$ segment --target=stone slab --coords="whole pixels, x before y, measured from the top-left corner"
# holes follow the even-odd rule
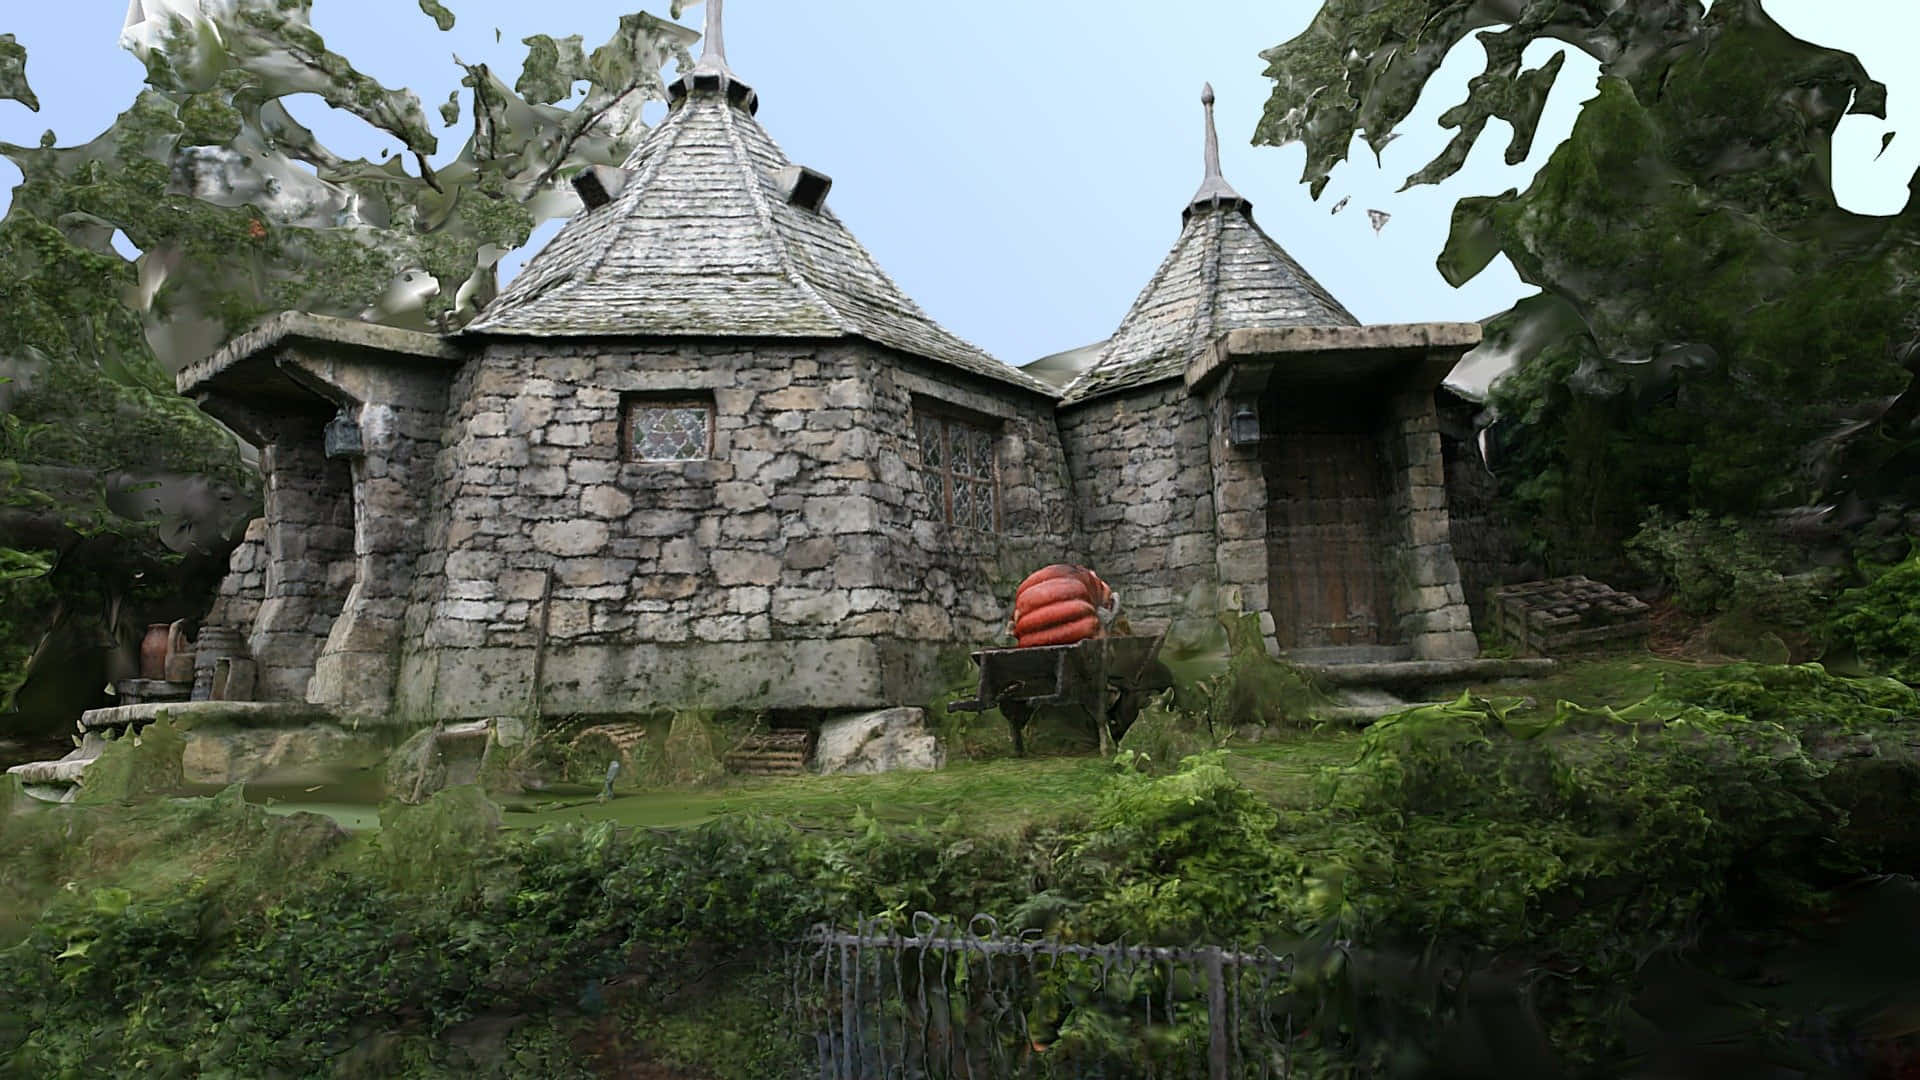
[[[210,725],[241,727],[293,727],[319,722],[378,724],[377,718],[355,716],[347,711],[329,706],[290,702],[189,701],[185,702],[155,702],[90,710],[83,713],[77,725],[82,732],[139,727],[153,722],[163,715],[172,723],[184,729]]]
[[[264,352],[293,340],[350,346],[390,355],[395,359],[409,358],[455,362],[465,356],[464,350],[441,336],[360,321],[288,311],[267,318],[231,340],[221,349],[204,360],[183,368],[176,376],[176,388],[181,394],[192,395],[225,371]]]
[[[814,769],[821,774],[871,774],[899,770],[930,771],[942,768],[946,756],[935,735],[927,729],[924,709],[897,707],[835,718],[823,722],[814,752]]]
[[[1557,669],[1557,663],[1550,659],[1515,659],[1478,658],[1455,660],[1419,660],[1379,663],[1339,664],[1304,664],[1300,667],[1331,686],[1402,686],[1451,681],[1482,681],[1544,677]]]
[[[53,761],[29,762],[9,767],[6,773],[20,777],[23,784],[70,786],[76,784],[85,768],[97,758],[97,750],[76,749],[63,758]]]

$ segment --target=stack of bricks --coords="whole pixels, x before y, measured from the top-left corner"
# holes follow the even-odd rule
[[[1649,629],[1649,607],[1637,598],[1579,575],[1494,588],[1490,594],[1491,632],[1513,643],[1523,656],[1549,656],[1600,647],[1644,643]]]

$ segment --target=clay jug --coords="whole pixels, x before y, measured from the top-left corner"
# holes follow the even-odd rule
[[[150,624],[140,646],[140,678],[147,680],[164,680],[171,634],[169,623]]]

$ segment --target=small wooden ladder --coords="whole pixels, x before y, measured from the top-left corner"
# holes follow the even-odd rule
[[[758,776],[796,776],[805,774],[813,734],[810,730],[781,728],[762,732],[750,736],[725,756],[725,764],[728,772]]]

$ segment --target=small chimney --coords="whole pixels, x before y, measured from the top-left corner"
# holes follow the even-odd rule
[[[819,211],[832,185],[832,178],[805,166],[791,165],[782,169],[779,175],[779,181],[789,203],[814,212]]]
[[[588,210],[596,209],[609,203],[618,195],[629,179],[630,174],[626,170],[600,165],[588,166],[572,180],[575,190]]]

